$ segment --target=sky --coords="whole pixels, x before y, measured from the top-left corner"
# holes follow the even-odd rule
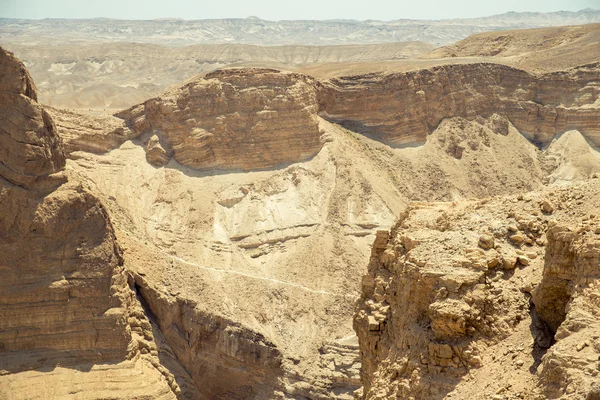
[[[470,18],[503,13],[510,11],[526,11],[547,12],[564,10],[577,11],[586,8],[600,9],[600,0],[422,0],[236,0],[44,0],[0,0],[0,17],[36,19],[47,18],[93,18],[100,17],[124,19],[144,19],[167,18],[199,19],[218,18],[243,18],[254,16],[270,20],[295,19],[351,19],[364,20],[368,19],[387,20],[408,18],[419,19]]]

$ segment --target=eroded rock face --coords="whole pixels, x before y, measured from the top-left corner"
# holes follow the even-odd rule
[[[194,301],[162,294],[150,285],[140,276],[136,275],[136,284],[146,303],[150,312],[157,317],[157,323],[177,358],[187,370],[198,388],[202,398],[226,399],[230,398],[251,399],[270,398],[279,386],[278,380],[283,372],[281,368],[282,356],[279,350],[262,335],[245,327],[240,324],[219,315],[200,311]]]
[[[177,394],[183,393],[172,372],[158,363],[159,349],[152,327],[138,302],[130,280],[123,267],[122,250],[118,245],[108,213],[98,199],[80,184],[72,180],[66,183],[66,175],[58,179],[51,174],[61,170],[65,162],[60,141],[50,117],[35,100],[35,89],[23,65],[10,54],[0,51],[0,85],[5,90],[0,96],[0,140],[2,148],[0,154],[0,213],[0,338],[0,398],[22,399],[29,398],[61,399],[76,394],[84,398],[147,398],[174,399]],[[184,383],[187,378],[185,371],[179,371],[176,379]],[[192,387],[187,393],[195,393]]]
[[[529,399],[548,398],[574,399],[593,398],[600,350],[598,331],[598,279],[600,268],[600,231],[597,214],[600,195],[600,180],[595,179],[565,188],[552,188],[515,197],[456,203],[411,203],[391,232],[380,231],[374,244],[368,274],[363,277],[363,293],[355,319],[355,329],[359,338],[365,399],[392,398],[436,399],[449,398],[492,398],[496,395]]]
[[[61,170],[65,164],[61,141],[57,134],[52,118],[37,102],[37,95],[35,86],[29,74],[23,64],[10,53],[0,47],[0,176],[14,184],[26,187],[32,187],[44,180],[51,174]]]
[[[213,72],[182,87],[120,113],[116,115],[124,118],[135,132],[157,135],[166,146],[165,151],[181,164],[197,169],[241,169],[246,170],[266,168],[280,164],[304,160],[316,154],[322,146],[317,117],[317,98],[315,81],[308,76],[268,69],[249,69],[223,70]],[[152,154],[150,161],[159,160]]]
[[[355,131],[373,135],[383,141],[393,145],[424,143],[426,138],[444,118],[461,117],[472,120],[478,117],[488,117],[495,114],[505,117],[525,136],[536,144],[545,145],[557,134],[573,129],[578,130],[594,144],[600,145],[600,129],[595,121],[600,117],[600,109],[595,102],[599,94],[598,83],[600,72],[598,64],[587,65],[566,71],[539,75],[499,64],[479,63],[477,64],[447,65],[404,73],[359,75],[336,78],[323,83],[323,88],[319,93],[320,114],[331,121],[339,123]]]
[[[3,239],[0,243],[4,256],[0,268],[3,274],[0,340],[5,351],[27,350],[44,348],[60,351],[75,350],[98,353],[103,356],[124,357],[131,337],[125,330],[126,316],[122,309],[127,306],[125,298],[126,277],[120,266],[122,262],[120,251],[116,244],[107,214],[97,200],[90,194],[78,187],[60,189],[39,200],[31,197],[28,192],[21,189],[2,187],[0,191],[2,223],[0,227]]]
[[[42,197],[24,188],[34,186],[38,181],[62,169],[65,161],[60,141],[51,118],[36,101],[35,87],[23,64],[9,53],[0,50],[1,90],[0,124],[2,128],[0,162],[3,177],[8,181],[24,187],[15,186],[5,181],[0,184],[0,244],[3,256],[0,266],[3,276],[1,288],[2,295],[0,341],[2,350],[13,351],[43,348],[59,351],[73,350],[90,351],[105,355],[115,352],[120,356],[126,354],[130,336],[125,332],[126,318],[123,312],[110,312],[124,308],[121,290],[125,281],[124,272],[119,270],[122,260],[108,217],[97,199],[77,185],[61,188]]]
[[[593,399],[598,393],[590,376],[597,376],[598,358],[600,351],[600,322],[597,317],[600,311],[600,226],[597,221],[588,219],[578,226],[562,224],[550,228],[547,234],[548,242],[542,280],[533,293],[533,301],[540,316],[554,333],[556,344],[550,348],[543,361],[540,373],[540,379],[549,398],[580,398]]]
[[[65,154],[70,158],[77,157],[72,154],[78,151],[83,151],[93,153],[104,153],[114,149],[120,145],[125,141],[137,137],[137,135],[129,130],[122,119],[117,118],[113,116],[101,115],[85,115],[62,109],[47,107],[48,111],[52,114],[56,127],[56,131],[62,140]]]

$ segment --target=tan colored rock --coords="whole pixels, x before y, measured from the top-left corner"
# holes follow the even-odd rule
[[[37,101],[37,95],[35,86],[29,74],[20,60],[16,59],[11,53],[0,48],[0,120],[2,124],[0,131],[0,176],[14,184],[29,188],[37,186],[43,181],[48,181],[48,176],[61,170],[65,164],[65,159],[60,138],[57,134],[52,118]]]
[[[167,164],[170,158],[168,152],[163,148],[157,135],[153,135],[149,140],[146,146],[146,155],[148,162],[154,165],[159,166],[163,166]]]
[[[410,237],[413,247],[399,246],[398,264],[392,271],[381,262],[382,246],[374,247],[364,282],[385,282],[381,285],[363,285],[363,293],[355,317],[355,327],[361,348],[363,399],[396,398],[432,399],[461,398],[523,398],[532,400],[540,398],[583,399],[595,395],[596,369],[600,347],[598,339],[598,290],[600,286],[600,237],[593,233],[595,219],[591,218],[600,203],[600,185],[595,179],[578,184],[529,193],[519,203],[510,198],[495,198],[484,202],[420,203],[408,206],[407,213],[390,233],[385,247],[403,243]],[[471,259],[477,254],[491,252],[470,247],[484,228],[504,225],[507,214],[516,217],[523,236],[538,238],[546,233],[547,241],[533,241],[527,252],[514,248],[512,238],[502,234],[495,237],[495,252],[502,256],[507,270],[481,270]],[[369,313],[381,295],[380,288],[384,288],[383,294],[389,307],[384,323],[375,331],[371,330]],[[555,207],[552,219],[540,213],[531,220],[520,216],[533,214],[551,190]],[[448,228],[442,231],[431,228],[440,213],[444,215]],[[563,205],[571,199],[581,199],[567,210]],[[515,369],[526,369],[532,372],[514,375]]]
[[[107,152],[121,145],[124,141],[136,138],[138,135],[126,127],[124,121],[113,116],[93,113],[85,114],[67,110],[50,107],[46,107],[51,114],[55,122],[57,132],[63,142],[64,150],[67,156],[73,157],[72,153],[79,151],[89,152],[99,154]]]
[[[540,207],[543,212],[547,214],[551,214],[554,210],[555,208],[553,204],[548,200],[544,199],[540,204]]]
[[[494,240],[492,236],[485,234],[480,236],[478,243],[479,247],[483,248],[484,249],[490,249],[494,247]]]
[[[321,135],[317,119],[317,81],[305,75],[269,69],[241,69],[229,69],[212,72],[177,89],[122,112],[116,115],[126,120],[133,132],[157,134],[164,146],[172,150],[174,159],[182,165],[200,169],[238,169],[247,170],[267,168],[281,164],[305,160],[315,155],[322,146]]]
[[[482,117],[494,116],[490,125],[497,133],[505,135],[507,131],[505,118],[533,143],[544,145],[549,143],[554,136],[572,129],[577,129],[593,144],[600,146],[600,130],[594,122],[600,117],[600,110],[593,100],[600,94],[595,84],[599,69],[598,65],[594,64],[565,71],[536,75],[505,65],[486,63],[435,66],[429,69],[396,73],[378,73],[334,78],[324,82],[319,95],[319,113],[325,118],[357,132],[373,135],[382,141],[395,146],[424,143],[427,137],[443,119],[453,117],[460,117],[472,120]],[[452,147],[453,154],[460,160],[463,147]],[[561,96],[556,96],[556,90],[561,92]],[[396,110],[403,110],[400,116]]]
[[[516,245],[519,245],[525,241],[525,237],[521,234],[520,233],[516,233],[516,234],[510,236],[509,238],[512,243]]]
[[[64,167],[62,146],[50,117],[36,101],[34,87],[22,64],[11,55],[0,49],[0,81],[5,92],[0,95],[0,126],[6,127],[0,138],[7,147],[0,154],[1,176],[0,189],[0,273],[3,277],[0,286],[0,398],[15,399],[35,398],[58,399],[72,396],[74,392],[83,398],[140,398],[175,399],[177,393],[183,393],[176,380],[183,382],[187,378],[184,371],[159,367],[158,348],[166,365],[170,357],[164,353],[164,347],[156,344],[152,327],[137,299],[123,264],[122,250],[118,245],[107,211],[98,199],[74,180],[56,179],[51,175]],[[194,396],[193,388],[184,393]]]

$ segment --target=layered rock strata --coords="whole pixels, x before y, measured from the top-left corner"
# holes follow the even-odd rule
[[[77,157],[72,154],[78,151],[83,151],[93,153],[105,153],[121,145],[124,141],[136,138],[138,135],[131,131],[125,126],[124,121],[113,116],[99,115],[86,115],[62,109],[47,107],[48,110],[52,115],[55,122],[57,132],[62,141],[65,154],[70,158]]]
[[[122,251],[117,243],[109,216],[100,201],[80,184],[74,181],[66,183],[66,176],[55,177],[65,163],[61,142],[51,118],[36,101],[35,89],[23,65],[11,55],[0,49],[3,74],[0,79],[5,90],[0,97],[0,138],[4,151],[0,155],[1,172],[0,177],[0,296],[0,397],[13,399],[36,398],[63,398],[77,394],[85,398],[149,398],[172,399],[182,392],[173,373],[158,364],[159,350],[150,324],[140,307],[123,266]],[[179,373],[185,381],[185,371]],[[81,376],[80,371],[91,372]]]
[[[280,164],[304,160],[316,154],[322,146],[317,117],[317,101],[316,82],[308,76],[269,69],[257,69],[250,68],[214,71],[181,87],[116,115],[126,120],[133,132],[143,134],[156,135],[165,153],[157,158],[154,150],[156,141],[148,146],[149,161],[164,164],[165,157],[172,157],[182,165],[199,169],[239,169],[246,170],[266,168]]]
[[[600,181],[596,179],[573,187],[535,192],[523,196],[459,203],[412,203],[390,232],[380,231],[374,244],[368,274],[363,277],[363,292],[355,318],[355,326],[361,347],[362,377],[365,399],[387,398],[426,399],[461,398],[590,399],[597,395],[598,357],[600,353],[598,330],[598,272],[600,268],[598,205],[600,198]]]
[[[0,173],[1,177],[14,184],[29,188],[37,186],[43,181],[47,181],[49,175],[60,170],[65,164],[65,158],[60,141],[52,118],[37,102],[37,95],[35,86],[28,72],[23,64],[10,53],[0,48],[0,115]]]
[[[495,113],[507,118],[526,138],[539,145],[547,145],[555,135],[574,129],[579,131],[596,146],[600,146],[600,129],[596,122],[600,116],[600,107],[597,101],[599,94],[600,66],[596,63],[561,72],[538,75],[500,64],[480,63],[472,64],[445,65],[416,71],[389,74],[379,73],[335,78],[324,82],[319,94],[319,105],[320,115],[333,122],[339,123],[352,130],[371,135],[391,145],[423,144],[428,136],[443,119],[451,117],[463,117],[471,120],[480,117],[488,117]]]
[[[544,393],[548,398],[593,399],[600,396],[600,388],[597,384],[600,348],[600,322],[598,318],[600,314],[600,225],[597,219],[586,218],[579,224],[559,224],[550,228],[547,233],[548,242],[542,279],[533,293],[533,302],[542,320],[546,322],[556,342],[548,351],[544,358],[539,374]]]

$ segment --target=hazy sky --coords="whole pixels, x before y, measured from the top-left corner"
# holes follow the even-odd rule
[[[271,20],[290,19],[331,19],[342,18],[363,20],[368,19],[388,20],[405,18],[424,19],[435,19],[484,16],[512,11],[535,11],[544,12],[564,10],[576,11],[588,7],[600,9],[600,0],[462,0],[458,1],[446,0],[289,0],[214,0],[207,1],[197,0],[0,0],[0,17],[23,18],[85,18],[104,17],[126,19],[149,19],[171,17],[190,19],[221,18],[242,18],[253,16]]]

